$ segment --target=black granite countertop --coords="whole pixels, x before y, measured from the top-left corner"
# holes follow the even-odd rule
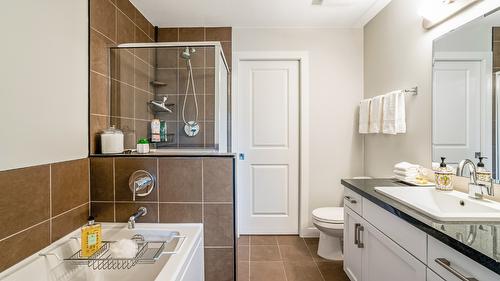
[[[342,179],[341,184],[359,194],[381,207],[404,220],[461,253],[467,256],[500,275],[500,222],[487,223],[483,222],[479,223],[452,223],[436,221],[420,212],[394,200],[374,190],[376,186],[404,186],[405,184],[394,179]],[[475,237],[471,242],[465,241],[471,233],[475,233]]]

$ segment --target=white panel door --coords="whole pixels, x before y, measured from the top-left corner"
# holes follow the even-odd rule
[[[239,226],[241,234],[298,234],[299,192],[299,61],[275,61],[271,60],[259,61],[239,61],[237,83],[238,87],[237,96],[237,139],[239,151],[244,158],[238,161]]]
[[[433,141],[433,162],[440,162],[440,157],[447,157],[447,162],[451,164],[457,164],[464,158],[475,159],[475,153],[481,151],[481,87],[480,83],[481,69],[481,61],[436,61],[434,66],[433,75]]]

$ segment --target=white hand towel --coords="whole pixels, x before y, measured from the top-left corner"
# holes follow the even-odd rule
[[[377,96],[371,99],[370,114],[370,122],[369,133],[380,133],[381,129],[382,119],[382,110],[383,96]]]
[[[393,170],[393,172],[396,176],[411,177],[417,177],[419,173],[417,172],[419,171],[412,171],[410,172],[398,170]]]
[[[396,92],[391,92],[391,93],[384,95],[383,104],[383,109],[382,132],[385,134],[396,134],[396,117],[397,105],[396,107],[397,99]]]
[[[359,115],[359,133],[362,134],[367,134],[369,131],[369,124],[370,126],[369,119],[371,99],[365,99],[360,102]]]
[[[398,91],[396,95],[397,96],[396,101],[396,133],[400,134],[401,133],[406,133],[406,122],[405,101],[405,95],[404,91]]]
[[[405,113],[405,96],[403,91],[394,91],[384,96],[383,105],[383,122],[382,132],[385,134],[391,134],[404,133],[406,132]]]

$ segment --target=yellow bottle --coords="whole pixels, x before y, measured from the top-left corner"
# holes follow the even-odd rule
[[[95,252],[99,250],[102,244],[102,230],[100,224],[95,224],[94,217],[90,216],[88,219],[88,224],[81,228],[81,257],[88,257],[92,256]]]

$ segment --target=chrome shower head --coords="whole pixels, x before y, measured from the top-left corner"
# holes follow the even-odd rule
[[[197,51],[194,48],[186,47],[182,53],[181,54],[181,58],[182,58],[187,60],[191,58],[191,55],[195,53]]]

